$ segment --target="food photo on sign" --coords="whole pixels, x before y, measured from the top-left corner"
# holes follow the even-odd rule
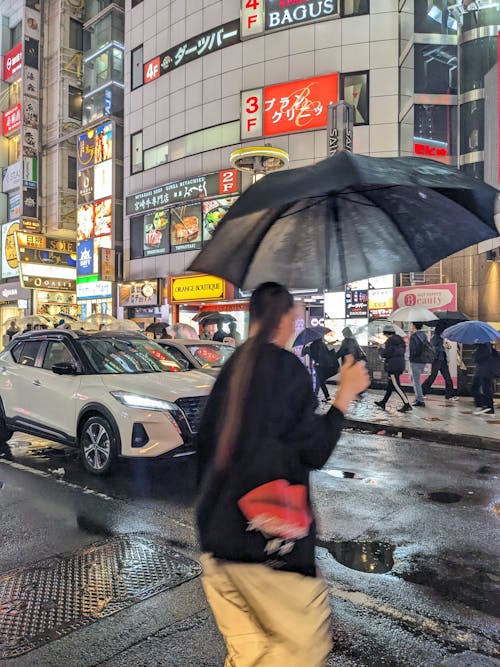
[[[108,198],[97,202],[94,204],[95,210],[95,221],[94,236],[105,236],[112,233],[112,198]]]
[[[144,216],[144,229],[143,252],[144,256],[149,256],[159,254],[166,254],[169,250],[169,214],[167,210],[161,210]]]
[[[229,198],[216,199],[204,201],[202,204],[203,214],[203,242],[210,241],[218,226],[230,208],[236,201],[239,197],[227,197]]]
[[[171,221],[171,252],[201,249],[202,225],[202,213],[200,204],[190,204],[183,206],[175,207],[170,209]]]
[[[94,204],[85,204],[79,207],[77,213],[77,239],[79,241],[92,238],[94,234],[95,218]]]
[[[95,134],[94,145],[95,155],[94,160],[95,164],[103,162],[112,158],[112,123],[108,123],[105,125],[101,126],[96,129]]]

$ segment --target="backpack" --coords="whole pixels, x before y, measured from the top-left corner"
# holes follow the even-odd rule
[[[422,340],[420,337],[416,337],[420,345],[420,351],[418,355],[416,363],[433,363],[436,358],[436,354],[434,349],[426,336],[426,338]]]

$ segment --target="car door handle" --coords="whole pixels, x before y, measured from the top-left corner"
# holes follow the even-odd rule
[[[36,379],[34,380],[33,380],[32,384],[35,386],[41,386],[41,382],[37,379]]]

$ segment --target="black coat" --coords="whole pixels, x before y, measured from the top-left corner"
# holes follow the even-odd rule
[[[406,346],[403,338],[396,334],[392,334],[388,338],[384,346],[380,351],[380,355],[385,359],[384,367],[388,374],[401,374],[405,368],[405,354]]]
[[[339,438],[344,421],[342,413],[333,407],[324,415],[315,414],[317,401],[312,390],[310,378],[303,364],[291,353],[272,344],[265,344],[259,352],[243,409],[237,445],[228,469],[222,473],[214,471],[213,462],[221,420],[228,398],[230,376],[235,362],[245,348],[245,343],[233,355],[223,368],[214,386],[202,418],[197,439],[199,474],[201,490],[197,511],[197,520],[202,550],[222,559],[238,562],[264,563],[274,568],[315,576],[315,527],[313,522],[308,535],[296,541],[288,554],[266,553],[267,539],[258,531],[248,531],[248,521],[238,507],[237,501],[249,491],[260,485],[276,479],[286,479],[292,484],[305,485],[309,500],[309,472],[325,465]]]
[[[366,359],[366,355],[355,338],[353,336],[344,338],[338,351],[337,352],[337,358],[342,361],[346,355],[352,355],[356,361],[364,360]]]

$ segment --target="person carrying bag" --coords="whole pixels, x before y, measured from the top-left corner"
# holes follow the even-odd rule
[[[334,404],[325,415],[316,414],[317,403],[306,368],[285,346],[294,332],[294,302],[288,291],[277,283],[265,283],[255,290],[250,301],[250,336],[224,366],[214,386],[202,418],[197,439],[200,492],[197,508],[197,523],[203,555],[203,587],[227,647],[226,667],[324,667],[331,645],[330,611],[325,583],[317,574],[315,559],[315,521],[310,499],[309,474],[326,463],[340,436],[349,404],[369,383],[366,367],[350,359],[344,364]]]

